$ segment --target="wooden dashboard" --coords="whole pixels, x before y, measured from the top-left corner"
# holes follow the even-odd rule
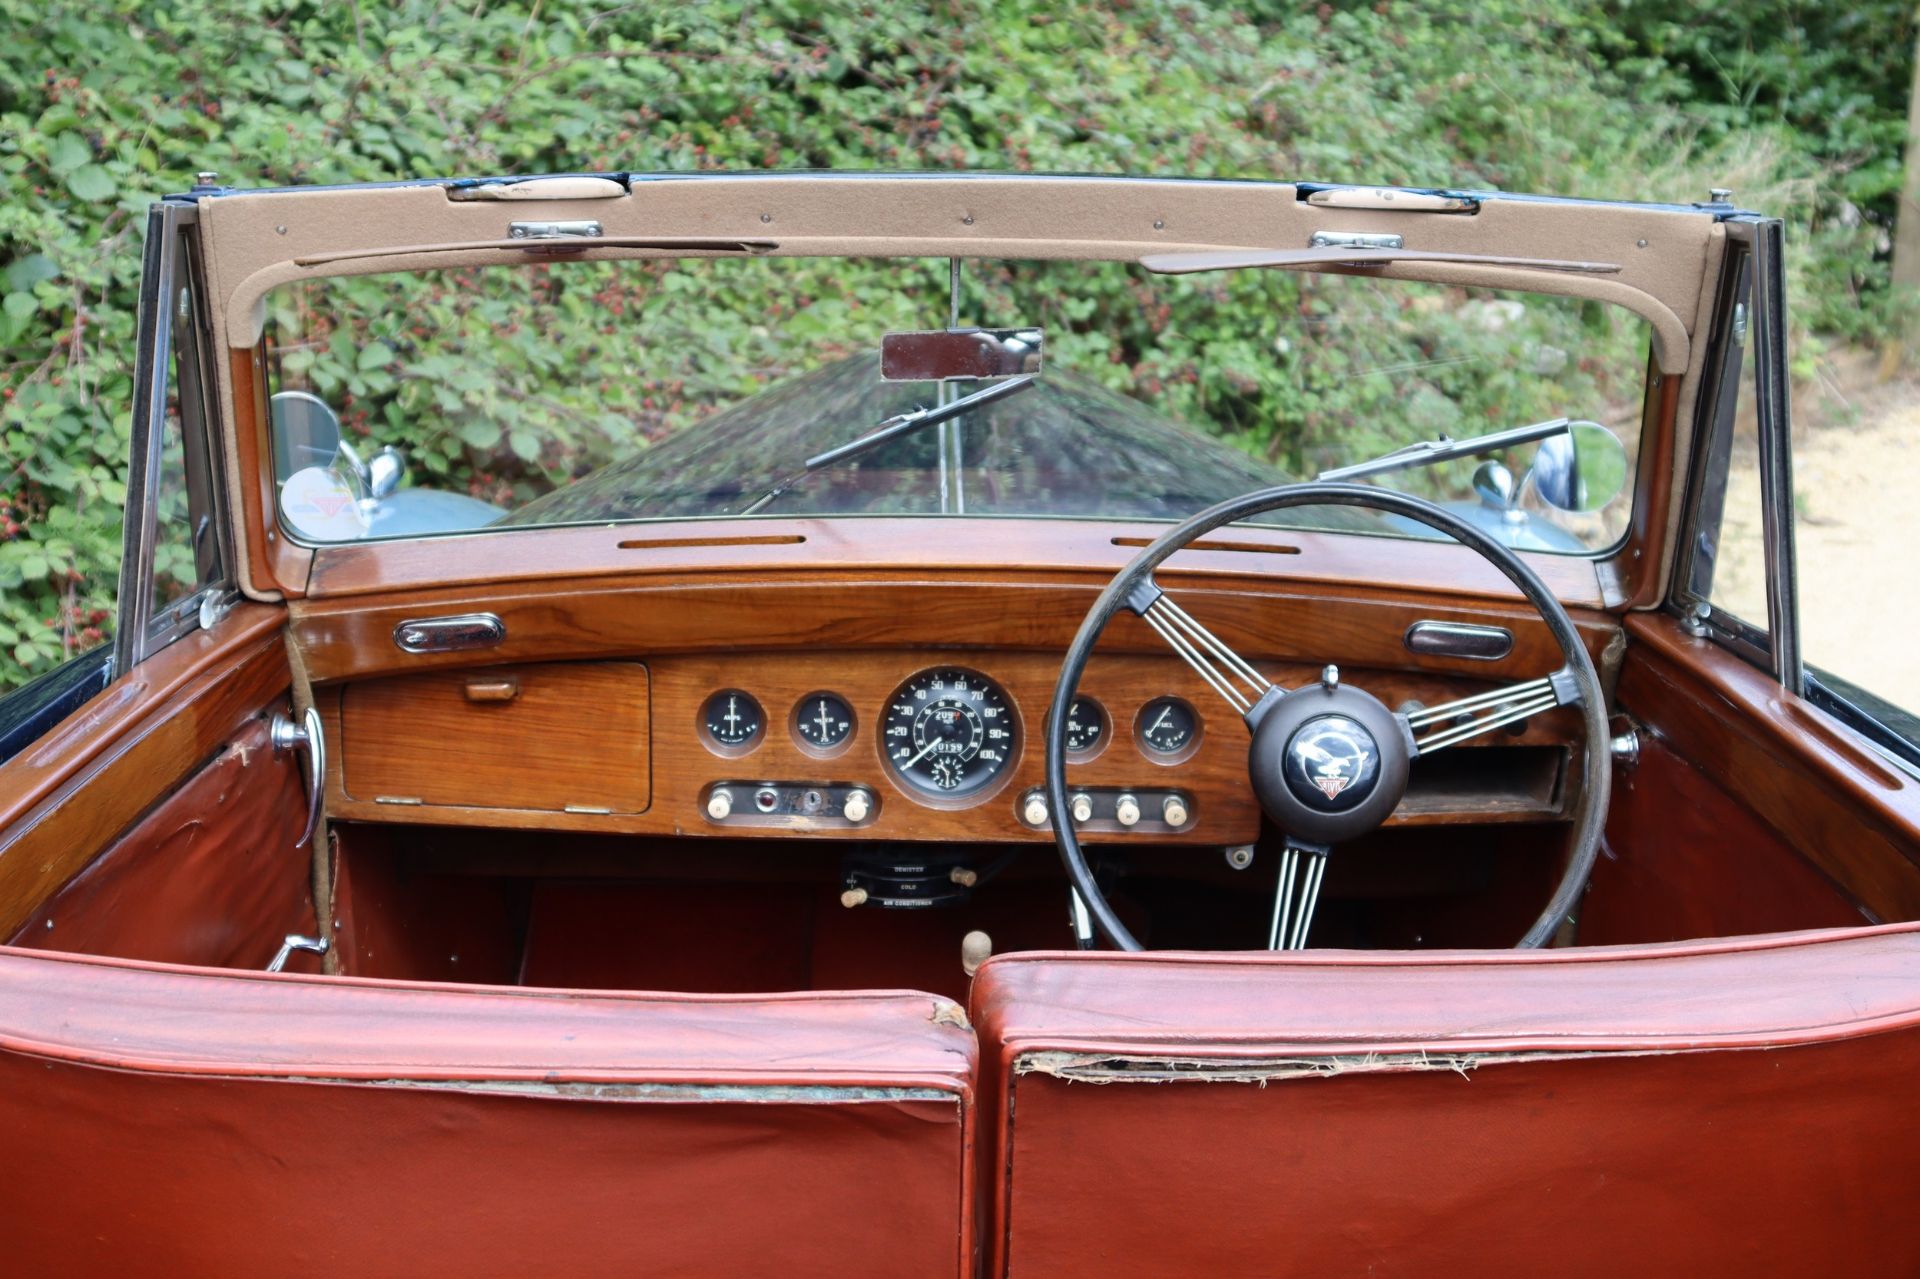
[[[1031,806],[1044,784],[1043,721],[1060,663],[1053,652],[915,649],[660,655],[640,659],[512,664],[391,676],[328,688],[319,699],[337,760],[330,769],[330,811],[340,818],[388,822],[699,836],[769,836],[914,841],[1047,841],[1052,832]],[[1103,728],[1086,758],[1069,766],[1069,785],[1099,807],[1084,829],[1088,839],[1231,846],[1256,840],[1261,817],[1245,773],[1248,736],[1238,716],[1180,660],[1144,654],[1095,655],[1080,691],[1099,705]],[[1561,710],[1420,764],[1395,824],[1554,820],[1566,814],[1576,719]],[[956,798],[908,780],[884,758],[889,742],[882,726],[897,690],[917,673],[955,668],[1002,690],[1013,719],[1007,765],[981,789]],[[1343,676],[1395,707],[1410,699],[1431,705],[1477,689],[1456,677],[1352,670]],[[729,747],[709,732],[710,699],[735,692],[752,701],[761,726],[743,747]],[[825,693],[853,711],[845,738],[823,751],[798,731],[806,702]],[[1178,698],[1198,721],[1189,741],[1169,752],[1151,745],[1142,711]],[[1266,674],[1289,688],[1318,678],[1318,667],[1264,662]],[[1112,813],[1131,795],[1140,816],[1123,827]],[[867,797],[857,820],[848,820],[844,800],[855,791]],[[726,790],[730,810],[715,816],[715,791]]]
[[[291,612],[292,635],[312,676],[329,746],[328,811],[344,820],[659,835],[935,841],[1048,841],[1048,823],[1028,821],[1028,799],[1043,785],[1043,718],[1063,654],[1098,591],[1156,528],[989,520],[926,521],[873,519],[720,527],[554,529],[330,549]],[[1282,687],[1310,683],[1328,662],[1389,706],[1438,703],[1550,672],[1562,663],[1545,625],[1500,576],[1462,546],[1236,526],[1232,537],[1186,549],[1159,576],[1193,613]],[[1105,747],[1068,770],[1072,787],[1142,799],[1139,823],[1093,822],[1087,838],[1231,847],[1257,838],[1261,817],[1246,778],[1247,733],[1235,714],[1141,622],[1125,615],[1108,628],[1081,684],[1111,721]],[[1579,772],[1577,713],[1562,709],[1420,761],[1395,824],[1558,820],[1570,811]],[[910,676],[943,667],[960,667],[1002,689],[1016,735],[1003,777],[957,800],[906,785],[882,757],[886,705]],[[1562,599],[1597,664],[1620,636],[1586,560],[1529,556]],[[1498,625],[1513,636],[1509,655],[1486,662],[1411,651],[1403,639],[1417,622]],[[413,619],[480,613],[499,619],[502,637],[480,651],[411,653],[397,639]],[[1180,697],[1200,718],[1197,744],[1172,754],[1142,749],[1134,720],[1150,700]],[[728,689],[752,698],[765,722],[751,749],[729,749],[704,730],[706,700]],[[796,734],[795,704],[821,692],[844,699],[854,724],[845,744],[823,754]],[[818,790],[828,817],[789,810],[787,788]],[[782,788],[774,813],[760,813],[753,802],[762,787]],[[839,820],[854,789],[869,801],[858,821]],[[1161,821],[1167,796],[1180,799],[1186,821]],[[726,820],[711,817],[715,787],[729,791]]]

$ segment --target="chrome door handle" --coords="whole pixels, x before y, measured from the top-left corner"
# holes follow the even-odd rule
[[[276,714],[271,722],[271,741],[276,754],[297,749],[305,754],[307,763],[309,806],[303,833],[294,847],[305,847],[312,838],[320,818],[325,774],[325,751],[320,717],[314,708],[308,707],[299,723],[287,715]]]

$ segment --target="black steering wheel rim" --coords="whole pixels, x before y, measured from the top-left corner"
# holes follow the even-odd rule
[[[1119,950],[1144,950],[1099,889],[1073,826],[1068,805],[1065,734],[1070,710],[1091,652],[1113,618],[1161,563],[1206,533],[1259,514],[1301,506],[1353,506],[1401,516],[1430,527],[1477,552],[1503,574],[1535,608],[1550,631],[1579,690],[1586,740],[1583,754],[1584,786],[1562,877],[1539,916],[1516,944],[1516,948],[1538,948],[1554,935],[1584,889],[1596,859],[1610,796],[1611,771],[1606,713],[1598,675],[1569,615],[1540,578],[1511,550],[1461,518],[1424,499],[1397,491],[1350,484],[1311,482],[1273,487],[1218,503],[1168,530],[1146,547],[1118,573],[1097,598],[1065,655],[1046,722],[1046,787],[1050,819],[1063,865],[1098,931]]]

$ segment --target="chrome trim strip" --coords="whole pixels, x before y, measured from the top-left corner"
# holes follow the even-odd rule
[[[1404,634],[1403,642],[1408,651],[1419,654],[1489,661],[1503,659],[1512,652],[1514,645],[1513,633],[1502,627],[1427,620],[1413,623]]]
[[[404,652],[418,654],[460,651],[499,646],[506,639],[506,629],[501,618],[491,613],[465,614],[404,620],[395,626],[392,635],[394,644]]]

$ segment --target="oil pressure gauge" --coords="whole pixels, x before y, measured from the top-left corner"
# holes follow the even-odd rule
[[[836,754],[848,743],[854,728],[854,714],[846,700],[832,692],[816,692],[800,700],[795,706],[792,717],[792,730],[802,750],[817,756]]]
[[[1075,698],[1070,707],[1065,734],[1066,751],[1070,759],[1077,761],[1089,760],[1098,755],[1106,743],[1109,727],[1109,719],[1103,706],[1094,698],[1082,696]]]

